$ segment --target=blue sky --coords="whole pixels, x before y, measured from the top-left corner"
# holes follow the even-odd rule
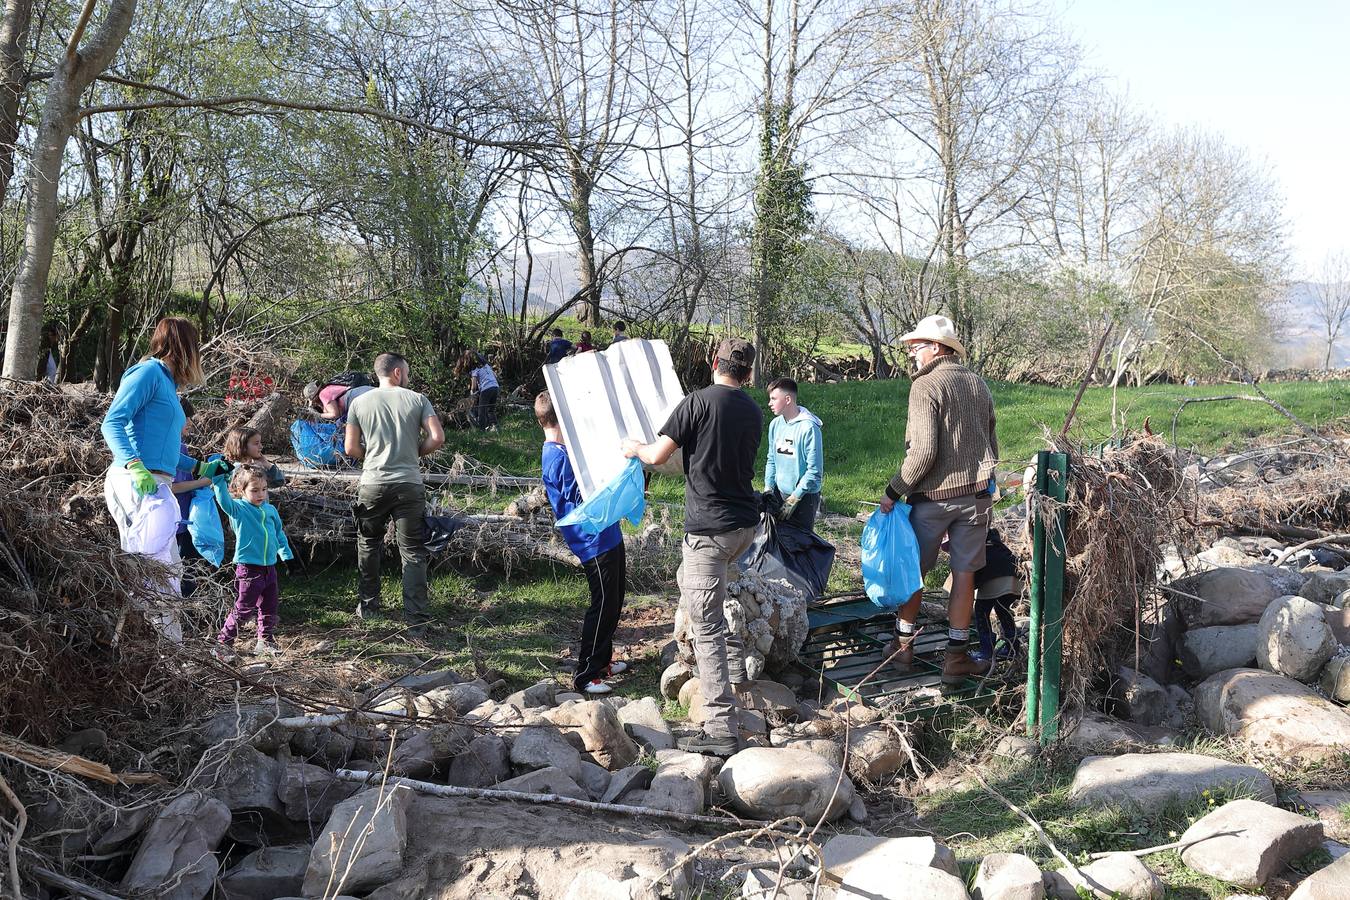
[[[1113,78],[1142,107],[1175,124],[1197,124],[1220,133],[1268,163],[1284,194],[1292,259],[1298,275],[1314,273],[1327,251],[1350,250],[1350,17],[1350,0],[1071,0],[1054,0],[1062,26],[1082,45],[1088,65]]]

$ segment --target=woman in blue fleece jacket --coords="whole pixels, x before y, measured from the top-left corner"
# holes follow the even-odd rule
[[[105,499],[118,530],[122,550],[150,556],[170,565],[176,572],[181,568],[176,536],[180,509],[170,490],[176,469],[191,470],[196,476],[209,478],[229,468],[221,461],[201,463],[181,452],[181,435],[186,419],[177,391],[178,387],[203,382],[196,326],[184,318],[168,317],[160,320],[151,339],[149,356],[125,372],[100,429],[114,459],[105,476]],[[153,623],[171,640],[182,639],[175,611],[161,611],[151,615]],[[175,595],[180,591],[177,573],[170,583]]]

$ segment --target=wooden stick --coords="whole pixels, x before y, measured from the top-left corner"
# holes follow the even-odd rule
[[[1060,851],[1058,847],[1041,825],[1031,816],[1009,800],[1002,794],[991,786],[981,774],[972,767],[967,766],[967,770],[974,776],[989,793],[1001,801],[1030,825],[1043,843],[1059,861],[1081,878],[1086,885],[1090,881],[1072,861]]]
[[[4,777],[0,774],[0,792],[16,811],[16,819],[12,834],[6,840],[11,889],[15,900],[21,900],[22,894],[17,858],[19,843],[26,829],[28,818],[26,808],[12,790]]]
[[[107,893],[40,866],[31,866],[29,870],[37,880],[51,886],[59,888],[86,900],[125,900],[125,898]]]
[[[501,800],[558,805],[591,811],[608,812],[626,815],[662,818],[689,824],[742,828],[747,825],[764,826],[771,824],[760,820],[724,818],[627,805],[583,800],[552,794],[540,794],[509,790],[468,788],[430,783],[373,772],[338,769],[333,775],[338,780],[362,784],[386,783],[405,786],[417,792],[434,796],[472,799]]]
[[[155,773],[113,773],[107,765],[78,756],[35,746],[6,735],[0,735],[0,754],[42,768],[77,775],[111,785],[124,784],[158,784],[165,783],[163,776]]]
[[[1272,564],[1278,568],[1292,555],[1306,548],[1325,544],[1350,542],[1350,533],[1329,535],[1312,539],[1288,548],[1277,557]]]

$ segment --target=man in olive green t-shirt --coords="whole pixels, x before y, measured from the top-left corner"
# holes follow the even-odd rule
[[[358,528],[358,617],[364,618],[380,609],[380,578],[384,537],[388,520],[393,517],[402,564],[402,587],[405,617],[411,636],[421,636],[430,620],[427,583],[427,560],[424,520],[426,501],[419,459],[438,450],[444,443],[443,427],[427,396],[408,389],[409,363],[399,354],[383,353],[373,363],[380,386],[357,397],[348,408],[344,447],[346,454],[364,462],[354,511]]]

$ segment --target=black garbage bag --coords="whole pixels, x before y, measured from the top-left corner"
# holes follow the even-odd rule
[[[738,562],[742,569],[755,572],[763,577],[785,580],[802,590],[809,601],[814,601],[824,593],[836,552],[835,547],[813,532],[777,521],[771,512],[762,513],[755,539],[751,546]]]
[[[451,538],[455,532],[471,523],[468,519],[454,515],[438,515],[426,514],[424,518],[424,530],[427,548],[430,553],[435,554],[444,552],[448,547]]]

